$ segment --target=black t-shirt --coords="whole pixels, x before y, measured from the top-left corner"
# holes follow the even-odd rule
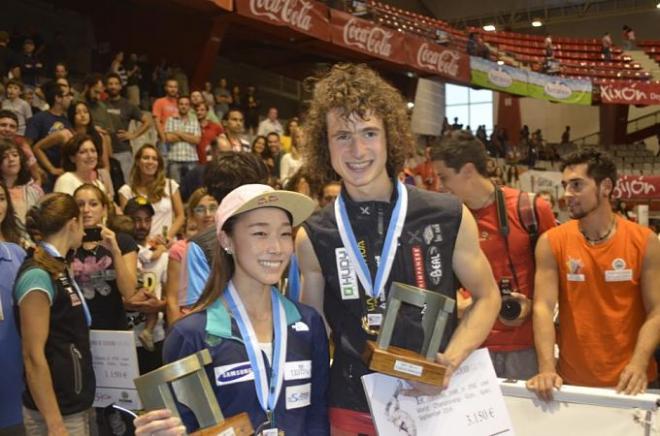
[[[93,250],[87,250],[81,247],[76,250],[72,264],[75,279],[84,295],[92,316],[92,329],[109,330],[128,330],[128,325],[121,295],[117,285],[113,259],[110,251],[101,245],[97,245]],[[131,236],[121,233],[117,233],[117,242],[121,251],[122,255],[139,250],[138,246]]]
[[[131,120],[140,121],[142,120],[142,114],[138,107],[132,104],[124,98],[121,97],[117,100],[109,100],[105,101],[108,114],[112,120],[112,124],[116,129],[128,131],[130,122]],[[131,146],[129,141],[124,141],[118,140],[117,143],[113,142],[114,152],[123,152],[131,150]]]

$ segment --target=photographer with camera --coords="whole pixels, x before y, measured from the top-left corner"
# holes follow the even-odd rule
[[[539,235],[554,226],[554,218],[550,205],[527,193],[508,187],[496,187],[488,177],[486,166],[488,157],[482,143],[467,131],[456,131],[443,138],[439,144],[432,147],[431,158],[444,188],[459,197],[471,211],[478,225],[480,247],[488,259],[502,297],[501,313],[484,345],[488,347],[498,377],[526,380],[537,373],[537,364],[533,338],[531,313],[534,290],[534,248]],[[457,296],[459,313],[462,306],[468,311],[471,304],[470,291],[460,290]]]

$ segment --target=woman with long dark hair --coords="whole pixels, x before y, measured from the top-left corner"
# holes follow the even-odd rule
[[[314,202],[302,195],[286,191],[277,191],[267,185],[249,184],[235,189],[224,198],[216,213],[217,235],[219,244],[210,278],[201,297],[192,313],[174,324],[164,344],[164,360],[170,363],[208,347],[213,358],[212,385],[223,413],[229,417],[246,411],[258,436],[268,429],[276,435],[280,431],[293,435],[330,435],[326,399],[329,360],[325,327],[321,316],[310,307],[294,302],[284,297],[274,285],[279,282],[293,252],[292,228],[308,217],[314,209]],[[158,410],[137,419],[137,434],[143,434],[170,426],[175,431],[177,421],[161,421],[164,412]],[[189,432],[200,426],[189,409],[179,410]],[[228,380],[239,368],[246,373],[245,382],[232,383]]]
[[[91,317],[83,296],[71,274],[66,257],[68,252],[80,246],[84,235],[83,222],[79,208],[72,196],[62,193],[55,193],[44,196],[37,205],[29,210],[26,219],[27,231],[37,244],[22,265],[15,284],[14,295],[18,310],[27,388],[23,396],[23,417],[26,434],[79,435],[90,435],[91,406],[94,400],[95,380],[92,364],[89,336]]]
[[[83,101],[77,101],[69,106],[67,114],[70,123],[73,128],[59,130],[51,134],[39,141],[34,145],[34,153],[40,164],[53,176],[61,176],[66,170],[61,167],[61,150],[70,139],[76,134],[84,134],[88,135],[97,147],[99,159],[98,167],[103,169],[103,171],[108,171],[110,167],[109,159],[112,154],[111,139],[107,132],[95,126],[87,103]]]
[[[30,168],[28,166],[26,157],[21,147],[11,141],[4,139],[0,139],[0,179],[4,184],[9,193],[17,219],[20,223],[24,223],[27,211],[31,207],[43,196],[43,191],[39,185],[32,179]]]
[[[172,241],[181,229],[185,219],[184,209],[178,182],[165,177],[164,161],[158,148],[150,144],[145,144],[136,153],[133,167],[131,171],[130,182],[119,189],[119,202],[122,209],[130,199],[139,196],[147,198],[155,210],[155,214],[152,219],[151,237],[162,236],[168,241]]]

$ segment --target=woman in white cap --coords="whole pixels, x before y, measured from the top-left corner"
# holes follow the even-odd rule
[[[299,193],[275,190],[267,185],[249,184],[235,189],[224,198],[216,212],[217,232],[220,249],[205,289],[193,312],[175,323],[165,341],[163,353],[165,362],[172,362],[206,348],[210,351],[213,361],[206,369],[223,414],[230,417],[247,411],[257,435],[276,435],[282,431],[288,435],[329,435],[326,397],[329,360],[325,328],[321,316],[311,308],[286,299],[273,285],[279,282],[293,252],[292,228],[306,219],[314,209],[314,202]],[[136,434],[179,434],[199,428],[196,419],[186,407],[178,407],[186,429],[167,411],[154,411],[136,419]]]

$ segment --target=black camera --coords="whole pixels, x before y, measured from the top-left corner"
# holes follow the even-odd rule
[[[513,291],[511,287],[511,280],[507,278],[502,278],[499,283],[499,287],[502,299],[500,312],[499,315],[502,319],[509,321],[514,321],[519,317],[522,311],[522,307],[519,301],[513,297],[511,295]]]

